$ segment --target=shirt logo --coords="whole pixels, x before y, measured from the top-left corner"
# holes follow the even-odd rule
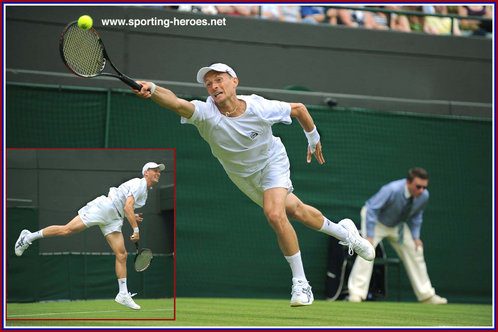
[[[260,134],[256,132],[251,132],[250,135],[249,135],[252,140],[253,140]]]

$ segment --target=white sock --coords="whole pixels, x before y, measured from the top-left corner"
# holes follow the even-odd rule
[[[300,251],[294,255],[290,256],[284,256],[285,258],[288,262],[290,266],[292,273],[293,278],[299,279],[306,280],[306,279],[302,262]]]
[[[119,291],[119,293],[124,294],[128,294],[127,283],[127,278],[120,278],[122,279],[118,279]]]
[[[324,222],[320,231],[324,233],[334,237],[344,242],[347,238],[349,233],[344,227],[340,226],[337,224],[332,222],[325,217],[324,218]]]
[[[26,238],[28,242],[28,243],[32,243],[35,240],[39,240],[37,239],[43,238],[42,230],[40,230],[34,233],[29,234]]]

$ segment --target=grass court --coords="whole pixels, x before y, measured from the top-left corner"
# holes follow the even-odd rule
[[[177,298],[175,316],[174,299],[137,299],[136,301],[143,309],[136,311],[122,306],[111,300],[98,300],[63,302],[27,303],[7,303],[7,326],[85,326],[169,327],[192,326],[251,327],[387,327],[490,327],[494,325],[491,304],[464,304],[428,305],[416,303],[390,302],[374,302],[352,303],[340,301],[332,302],[317,299],[312,306],[291,308],[288,300],[208,298]]]

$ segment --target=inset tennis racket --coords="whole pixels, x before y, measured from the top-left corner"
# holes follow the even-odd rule
[[[152,251],[149,249],[145,248],[139,249],[139,245],[138,240],[136,243],[135,241],[136,251],[137,249],[136,254],[134,262],[134,267],[135,271],[140,272],[142,272],[146,270],[149,266],[153,257]]]
[[[68,24],[63,30],[60,37],[59,44],[60,53],[63,61],[67,68],[76,75],[85,78],[90,78],[100,76],[108,76],[118,78],[126,84],[136,90],[140,90],[142,86],[130,78],[120,72],[112,63],[105,49],[103,42],[97,32],[93,27],[87,30],[78,27],[78,22],[75,21]],[[103,73],[107,61],[117,74]]]

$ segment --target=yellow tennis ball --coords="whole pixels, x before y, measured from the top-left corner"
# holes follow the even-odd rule
[[[91,28],[93,24],[93,20],[90,16],[86,15],[82,15],[78,20],[78,25],[81,29],[86,30],[90,29]]]

